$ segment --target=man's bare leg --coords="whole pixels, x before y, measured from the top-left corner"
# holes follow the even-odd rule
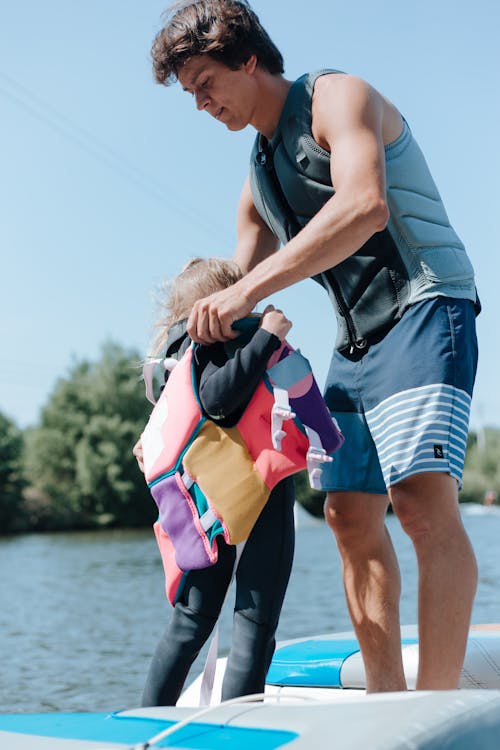
[[[444,473],[426,473],[409,478],[390,489],[390,495],[394,510],[414,545],[417,557],[419,576],[419,668],[416,689],[453,689],[457,687],[464,658],[473,602],[477,584],[477,567],[473,549],[463,526],[458,507],[458,493],[456,480]]]
[[[365,667],[368,692],[375,692],[407,690],[402,663],[399,615],[399,602],[401,586],[398,565],[392,544],[384,522],[388,501],[387,496],[353,492],[328,493],[325,505],[325,517],[335,536],[342,560],[344,585],[349,610],[355,632],[359,642]]]

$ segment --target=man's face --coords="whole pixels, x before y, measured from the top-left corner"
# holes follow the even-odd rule
[[[184,90],[193,95],[198,109],[208,112],[211,116],[225,124],[228,129],[235,131],[245,128],[252,120],[256,85],[253,74],[256,66],[256,60],[253,56],[237,70],[232,70],[224,64],[206,55],[200,55],[189,59],[178,72],[178,79]]]

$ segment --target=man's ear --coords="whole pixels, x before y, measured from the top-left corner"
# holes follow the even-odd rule
[[[248,59],[243,65],[243,67],[248,74],[253,74],[257,66],[257,58],[255,54],[252,54]]]

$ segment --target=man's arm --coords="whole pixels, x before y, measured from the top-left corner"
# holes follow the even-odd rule
[[[249,178],[244,183],[237,210],[237,243],[233,258],[244,274],[251,271],[265,259],[275,253],[279,244],[277,239],[257,212],[252,197]],[[210,318],[210,325],[207,325],[207,318],[204,314],[198,315],[194,307],[188,323],[188,332],[191,331],[190,336],[194,341],[205,344],[209,344],[219,341],[235,338],[238,334],[231,330],[226,334],[222,333],[218,313],[214,308]],[[245,300],[241,299],[243,305],[241,315],[233,308],[231,323],[240,318],[244,317],[253,309],[254,305],[248,306]],[[204,302],[212,298],[205,298]]]
[[[237,214],[237,243],[234,255],[234,259],[244,273],[247,273],[262,261],[274,253],[278,247],[278,242],[276,238],[257,212],[252,197],[249,178],[246,178],[240,198]]]
[[[375,90],[362,80],[349,76],[335,74],[318,78],[313,99],[313,134],[318,143],[331,152],[331,172],[335,193],[303,229],[279,252],[265,258],[235,285],[196,303],[188,321],[188,330],[193,339],[207,342],[234,337],[231,326],[235,320],[249,313],[260,300],[275,292],[336,265],[354,253],[375,233],[385,227],[388,217],[385,193],[385,167],[383,131],[386,102]]]

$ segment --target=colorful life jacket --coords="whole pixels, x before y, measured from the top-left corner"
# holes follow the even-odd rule
[[[331,456],[343,443],[343,437],[328,410],[306,359],[285,342],[269,361],[266,371],[242,416],[233,427],[221,427],[204,415],[199,398],[193,358],[194,344],[190,347],[172,371],[142,435],[142,442],[146,480],[159,510],[159,518],[154,527],[165,571],[167,596],[173,605],[180,594],[186,571],[208,567],[217,561],[217,536],[222,535],[226,543],[236,545],[247,539],[274,486],[282,479],[307,468],[312,486],[318,488],[322,463],[333,460]]]

